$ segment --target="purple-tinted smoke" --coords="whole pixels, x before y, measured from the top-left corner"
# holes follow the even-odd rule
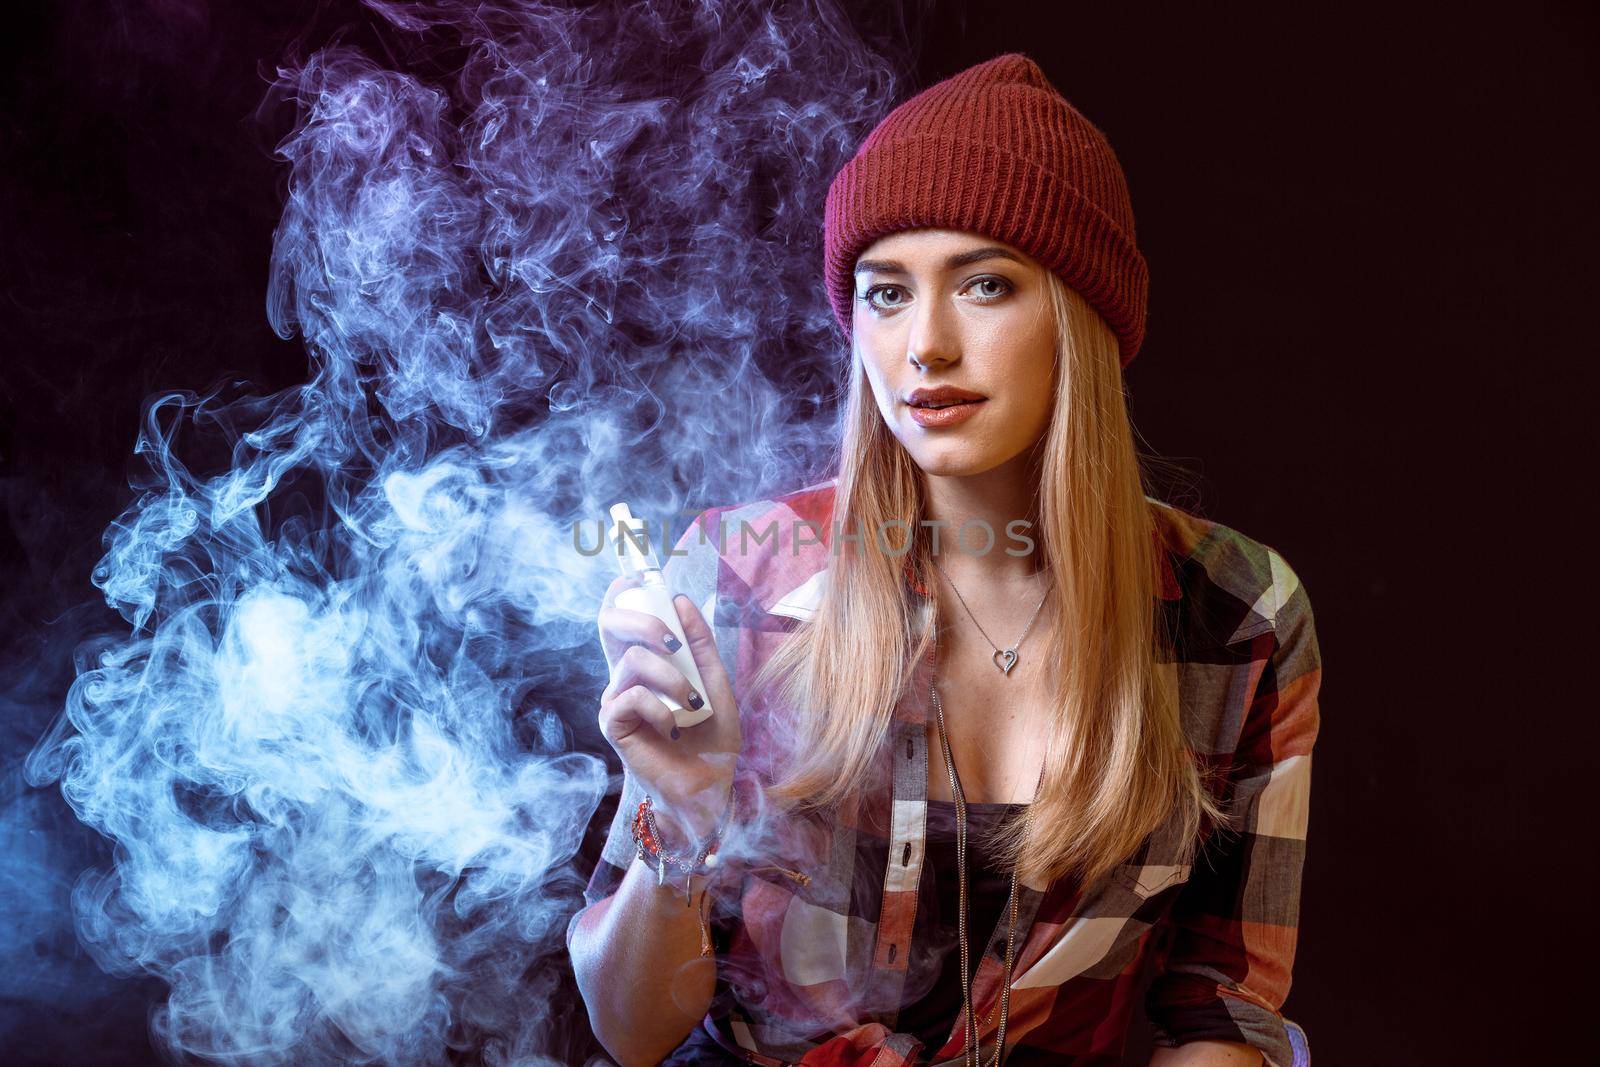
[[[439,1063],[457,1049],[503,1065],[548,1062],[561,933],[579,898],[574,858],[583,830],[611,782],[599,754],[573,750],[571,723],[589,723],[604,679],[593,620],[614,564],[575,551],[570,530],[623,498],[652,519],[757,496],[814,477],[829,461],[841,356],[818,278],[821,206],[827,180],[894,95],[892,65],[827,4],[620,3],[581,7],[371,2],[371,9],[418,44],[399,70],[342,45],[281,68],[277,88],[296,102],[300,121],[280,147],[290,182],[273,254],[268,316],[280,334],[304,338],[311,380],[280,394],[231,401],[176,393],[151,399],[136,448],[149,467],[137,502],[110,527],[95,582],[131,628],[86,646],[64,715],[29,757],[30,783],[57,782],[80,819],[116,842],[115,863],[82,878],[72,893],[79,938],[108,973],[159,975],[172,989],[153,1026],[170,1051],[244,1064]],[[224,441],[232,459],[212,471],[188,468],[179,443]]]

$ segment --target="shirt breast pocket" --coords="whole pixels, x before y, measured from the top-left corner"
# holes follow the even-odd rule
[[[1193,865],[1182,865],[1143,863],[1124,863],[1116,869],[1117,880],[1142,900],[1147,899],[1180,885],[1188,880]]]

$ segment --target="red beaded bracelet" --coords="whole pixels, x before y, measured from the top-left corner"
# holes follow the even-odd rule
[[[655,817],[652,798],[647,795],[640,803],[633,818],[632,835],[641,857],[658,869],[658,884],[664,883],[668,864],[687,875],[695,873],[707,873],[717,865],[716,849],[724,829],[734,816],[736,804],[735,794],[730,790],[729,803],[717,825],[691,858],[665,849],[662,835]]]

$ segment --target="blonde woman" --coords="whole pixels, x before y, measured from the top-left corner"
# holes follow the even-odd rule
[[[1292,1064],[1303,1034],[1281,1014],[1294,954],[1321,663],[1306,590],[1272,548],[1147,496],[1128,419],[1121,373],[1142,342],[1147,282],[1123,175],[1108,144],[1023,55],[1005,55],[959,74],[900,105],[875,130],[830,187],[825,234],[828,291],[853,353],[837,476],[777,498],[708,510],[679,541],[666,568],[707,693],[696,693],[662,655],[676,646],[659,620],[606,602],[598,622],[612,672],[599,717],[626,770],[622,805],[568,942],[595,1035],[620,1062],[882,1065],[920,1063],[1119,1064],[1136,998],[1144,996],[1161,1065]],[[678,729],[658,692],[715,712],[704,724]]]

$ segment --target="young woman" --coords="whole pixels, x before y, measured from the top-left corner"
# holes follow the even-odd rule
[[[1320,661],[1307,592],[1272,548],[1145,495],[1120,373],[1142,342],[1147,284],[1123,174],[1104,136],[1065,101],[1027,57],[1008,54],[959,74],[901,105],[872,133],[830,188],[826,222],[827,288],[854,352],[838,476],[780,497],[707,511],[678,543],[666,571],[707,693],[697,694],[662,655],[676,647],[658,620],[605,603],[598,622],[612,672],[599,717],[626,770],[621,807],[568,943],[596,1036],[621,1063],[1118,1063],[1137,996],[1156,1028],[1156,1065],[1291,1064],[1296,1029],[1281,1016],[1294,953]],[[715,712],[705,723],[679,730],[658,692]]]

